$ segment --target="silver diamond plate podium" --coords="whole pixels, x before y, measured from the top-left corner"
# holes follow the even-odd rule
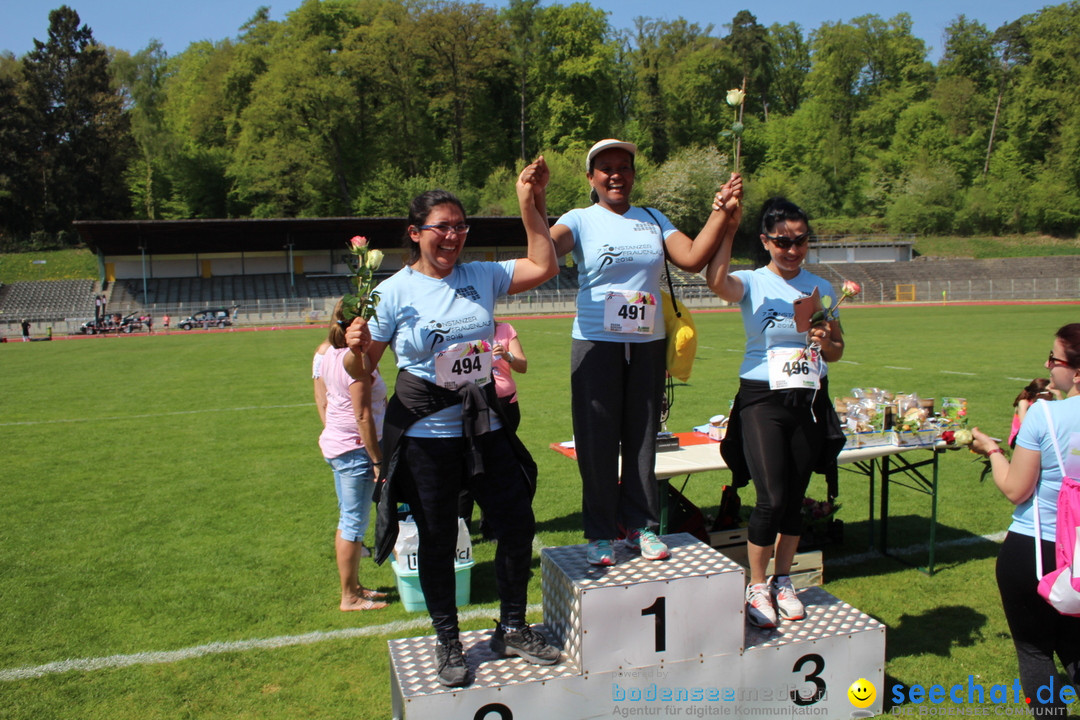
[[[490,630],[461,633],[474,682],[466,688],[445,688],[438,684],[432,662],[434,636],[389,641],[394,719],[537,720],[642,716],[818,717],[827,718],[866,717],[881,712],[884,676],[885,626],[817,587],[799,591],[808,613],[802,622],[782,622],[777,630],[767,631],[746,627],[743,596],[745,581],[742,567],[688,534],[665,535],[673,556],[664,562],[649,562],[617,543],[615,567],[599,568],[587,565],[584,545],[547,548],[541,552],[544,623],[538,627],[552,643],[563,648],[563,662],[553,666],[533,666],[518,658],[497,658],[487,647]],[[877,699],[866,708],[856,708],[848,698],[848,687],[862,678],[877,687]]]

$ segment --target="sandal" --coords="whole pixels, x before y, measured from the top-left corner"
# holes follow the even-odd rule
[[[359,593],[362,598],[370,600],[382,600],[388,597],[387,593],[366,588],[361,585]]]
[[[385,602],[377,601],[365,598],[363,598],[350,607],[341,607],[341,611],[359,611],[381,609],[389,605]]]

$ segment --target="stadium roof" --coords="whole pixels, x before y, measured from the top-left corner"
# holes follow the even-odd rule
[[[161,255],[195,253],[281,251],[291,244],[294,251],[342,248],[351,236],[364,235],[374,248],[399,248],[408,221],[402,217],[340,217],[333,218],[259,219],[238,219],[87,221],[76,221],[74,226],[88,247],[104,256],[139,254],[143,247],[148,254]],[[478,247],[524,247],[526,236],[520,217],[470,217],[469,244]]]

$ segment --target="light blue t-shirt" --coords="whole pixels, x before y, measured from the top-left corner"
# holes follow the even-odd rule
[[[577,312],[572,331],[572,338],[596,341],[647,342],[665,338],[662,310],[660,306],[660,282],[663,266],[663,240],[677,230],[662,213],[654,209],[655,221],[644,208],[632,206],[625,214],[615,213],[598,204],[588,207],[571,210],[556,222],[571,230],[574,238],[573,257],[578,268],[579,288],[577,299]],[[647,292],[652,294],[656,301],[654,330],[651,334],[611,332],[604,328],[605,297],[609,291]]]
[[[810,295],[816,287],[826,308],[831,307],[836,297],[831,283],[803,269],[794,279],[786,280],[764,266],[752,271],[737,271],[731,274],[743,283],[743,295],[739,302],[747,340],[744,357],[740,367],[740,378],[769,381],[767,350],[773,348],[804,348],[807,343],[807,334],[797,332],[795,328],[793,300]],[[827,366],[823,363],[822,377],[827,374]]]
[[[387,342],[396,356],[397,368],[434,383],[436,379],[435,354],[455,343],[485,339],[491,342],[494,332],[493,314],[496,300],[507,294],[514,273],[515,259],[501,262],[473,262],[457,265],[446,278],[438,279],[413,270],[408,265],[377,286],[379,302],[376,308],[377,317],[369,324],[374,341]],[[411,426],[405,435],[415,437],[458,437],[462,435],[461,410],[460,404],[435,413]],[[497,419],[492,416],[492,430],[502,426]]]
[[[1040,478],[1038,482],[1038,491],[1040,511],[1040,528],[1042,539],[1053,542],[1056,538],[1057,501],[1062,478],[1042,405],[1048,405],[1061,452],[1066,464],[1066,471],[1073,477],[1080,476],[1080,469],[1074,469],[1069,458],[1069,446],[1080,447],[1080,397],[1075,396],[1058,401],[1037,400],[1028,410],[1016,438],[1016,446],[1040,452]],[[1033,509],[1033,499],[1029,498],[1015,507],[1009,531],[1031,537],[1035,537]]]

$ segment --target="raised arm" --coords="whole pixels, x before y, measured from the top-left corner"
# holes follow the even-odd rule
[[[742,299],[744,290],[742,281],[730,275],[731,255],[735,233],[741,220],[742,207],[737,198],[724,199],[718,194],[714,203],[714,214],[718,213],[728,215],[729,221],[724,228],[724,235],[708,264],[705,275],[708,286],[718,296],[728,302],[737,302]]]
[[[733,225],[737,228],[738,220],[733,218],[730,211],[726,209],[731,202],[741,200],[742,194],[742,180],[739,174],[733,173],[729,181],[722,186],[713,202],[713,209],[705,225],[693,240],[682,232],[677,231],[665,238],[665,244],[670,261],[681,269],[694,273],[700,272],[715,254],[720,244],[727,235],[728,228]]]
[[[514,275],[508,293],[513,294],[534,288],[557,274],[558,270],[557,260],[548,225],[546,209],[546,186],[551,173],[541,155],[537,160],[525,168],[519,176],[516,186],[522,220],[526,231],[528,244],[526,257],[517,259],[515,263]]]

